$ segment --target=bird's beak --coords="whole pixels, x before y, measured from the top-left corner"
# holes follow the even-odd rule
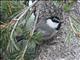
[[[64,23],[64,21],[60,21],[60,23]]]

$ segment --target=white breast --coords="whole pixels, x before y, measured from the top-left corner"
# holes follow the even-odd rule
[[[47,25],[52,28],[54,29],[57,28],[59,23],[54,22],[50,19],[47,20]]]

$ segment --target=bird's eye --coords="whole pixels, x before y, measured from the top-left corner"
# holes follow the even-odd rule
[[[57,20],[57,21],[61,19],[58,18],[60,17],[54,16],[53,20]]]
[[[53,20],[59,20],[57,18],[53,18]]]
[[[58,20],[56,21],[61,20],[57,17],[54,17],[53,20]]]

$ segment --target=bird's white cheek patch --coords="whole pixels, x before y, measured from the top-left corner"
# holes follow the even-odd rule
[[[48,19],[47,21],[47,25],[52,28],[54,29],[57,28],[57,27],[59,23],[57,23],[50,20],[52,19]]]

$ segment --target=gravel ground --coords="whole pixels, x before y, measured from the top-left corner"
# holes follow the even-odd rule
[[[66,41],[66,37],[69,32],[68,33],[69,29],[69,20],[68,22],[69,17],[68,19],[69,15],[67,14],[63,14],[63,18],[64,22],[61,29],[57,34],[57,35],[53,37],[52,41],[48,41],[41,45],[39,49],[40,54],[37,56],[38,57],[34,59],[37,60],[80,60],[80,38],[79,38],[74,35],[72,36],[72,40],[68,41]],[[76,10],[75,6],[79,7],[77,8],[80,12],[80,8],[79,10],[80,6],[80,3],[79,3],[73,7],[75,11],[72,12],[75,12]],[[78,16],[80,16],[79,13]],[[76,16],[76,13],[75,14]]]

